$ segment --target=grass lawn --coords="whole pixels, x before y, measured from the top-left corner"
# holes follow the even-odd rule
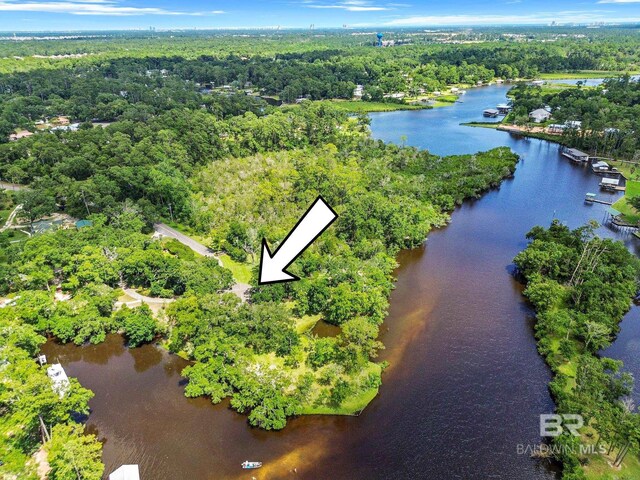
[[[300,414],[343,415],[358,415],[371,401],[378,394],[378,387],[364,389],[348,396],[341,405],[335,407],[328,405],[314,405],[316,400],[328,387],[315,383],[312,388],[308,402],[301,409]],[[284,359],[272,352],[264,354],[254,355],[254,360],[268,368],[277,368],[287,373],[294,382],[306,374],[311,373],[317,378],[320,372],[312,369],[306,362],[306,352],[297,366],[293,367],[284,364]],[[371,374],[381,375],[382,369],[381,364],[370,362],[361,371],[351,374],[343,372],[339,376],[353,385],[360,385],[368,379]],[[307,336],[301,336],[301,346],[304,352],[309,346],[311,341]]]
[[[350,397],[338,407],[322,406],[316,407],[312,405],[303,408],[301,414],[330,415],[359,415],[369,403],[374,399],[378,392],[378,388],[372,388],[362,392],[355,396]]]
[[[418,110],[431,108],[430,106],[426,106],[403,104],[380,102],[352,101],[344,101],[336,100],[332,102],[339,109],[353,113],[387,112],[401,110]]]
[[[630,452],[624,460],[620,469],[614,469],[609,465],[609,461],[613,462],[616,457],[610,458],[603,455],[588,455],[589,462],[584,469],[587,479],[592,480],[607,480],[640,479],[640,461],[637,455]]]
[[[312,404],[303,407],[301,414],[330,415],[356,415],[360,414],[378,393],[378,388],[376,387],[362,391],[355,395],[349,396],[339,407],[334,407],[327,405],[316,406]],[[369,366],[359,374],[360,377],[365,378],[371,373],[381,373],[381,368],[380,364],[369,362]]]
[[[628,201],[628,199],[636,196],[640,196],[640,182],[636,181],[627,181],[627,189],[624,196],[613,205],[613,208],[623,213],[625,221],[634,223],[640,221],[640,215],[638,211],[634,209]]]
[[[463,123],[460,125],[467,126],[483,128],[488,128],[495,129],[503,123],[501,122],[466,122],[468,123]]]
[[[582,71],[570,72],[544,73],[539,75],[540,79],[549,80],[576,79],[599,78],[604,78],[622,75],[628,73],[632,75],[639,72],[608,71],[594,70],[580,70]]]
[[[8,209],[10,210],[0,210],[0,225],[4,225],[8,217],[12,210],[13,209]]]
[[[306,315],[299,318],[295,318],[296,327],[295,327],[298,334],[301,334],[312,329],[322,316],[319,314],[316,315]]]
[[[248,284],[250,282],[254,265],[250,263],[243,263],[237,262],[232,259],[226,254],[224,254],[219,257],[222,262],[224,267],[229,269],[232,273],[234,278],[237,282]]]

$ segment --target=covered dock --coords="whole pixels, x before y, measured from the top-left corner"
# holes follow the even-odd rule
[[[499,111],[495,109],[485,109],[483,112],[483,116],[486,117],[495,118],[499,115]]]
[[[574,148],[568,148],[561,151],[562,155],[568,158],[573,161],[582,163],[589,161],[589,155],[586,153]]]
[[[625,189],[625,187],[620,185],[620,177],[614,178],[604,177],[600,183],[600,188],[604,190],[611,191],[619,191]]]

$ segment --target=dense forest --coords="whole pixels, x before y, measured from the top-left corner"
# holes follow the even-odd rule
[[[636,294],[640,277],[640,262],[622,243],[597,237],[594,232],[597,225],[590,224],[572,231],[555,220],[550,228],[536,227],[526,236],[532,243],[515,258],[515,262],[527,285],[524,293],[537,311],[536,335],[540,352],[555,374],[550,386],[559,414],[581,414],[585,423],[579,438],[567,430],[561,435],[553,438],[553,453],[563,466],[563,480],[585,479],[591,465],[608,462],[617,469],[629,453],[637,454],[640,448],[640,415],[630,398],[634,379],[622,370],[621,362],[600,356],[599,352],[611,344],[619,329],[618,324],[630,307],[631,300]],[[593,446],[593,454],[581,449],[581,444]]]
[[[92,221],[84,228],[51,231],[15,243],[4,232],[0,288],[12,302],[0,312],[6,332],[27,332],[31,343],[21,356],[33,355],[48,333],[60,341],[101,342],[110,331],[122,333],[131,347],[165,335],[169,349],[197,362],[185,370],[188,396],[208,395],[214,403],[231,396],[231,407],[248,414],[249,423],[267,429],[283,429],[288,416],[305,413],[346,413],[361,410],[377,393],[383,365],[370,362],[382,346],[377,340],[378,328],[386,314],[397,250],[421,244],[431,227],[446,222],[447,212],[466,198],[474,197],[513,173],[518,158],[506,148],[478,154],[443,158],[415,149],[382,144],[369,138],[366,118],[348,116],[326,103],[312,103],[275,111],[261,118],[250,112],[224,120],[204,111],[173,110],[151,117],[148,122],[121,121],[106,127],[35,136],[1,146],[5,174],[31,188],[4,194],[23,205],[22,216],[31,221],[56,210]],[[237,261],[254,260],[261,237],[276,244],[299,215],[319,193],[340,213],[340,220],[296,262],[293,271],[305,279],[293,285],[256,286],[255,271],[248,303],[227,291],[234,279],[215,259],[199,257],[175,241],[152,240],[149,227],[155,219],[172,219],[210,239],[212,248],[225,251]],[[16,471],[30,472],[23,456],[39,446],[37,415],[25,423],[13,399],[25,393],[16,386],[4,391],[3,429],[21,428],[26,437],[10,438],[0,446]],[[129,308],[120,304],[126,288],[173,301],[165,310],[156,314],[147,307]],[[318,338],[308,330],[319,319],[342,327],[338,337]],[[81,433],[70,418],[49,422],[69,426],[68,435]],[[22,349],[21,339],[8,335],[6,345]],[[87,463],[86,472],[99,471],[94,462]],[[35,404],[42,391],[30,392]],[[66,410],[85,413],[86,406]],[[91,446],[92,437],[80,437]],[[8,375],[25,375],[8,369]]]
[[[110,52],[105,45],[106,39],[19,42],[10,57],[0,59],[0,141],[4,141],[15,128],[33,129],[36,121],[64,114],[75,122],[127,120],[144,121],[155,114],[180,106],[193,110],[202,108],[222,118],[247,111],[262,112],[266,107],[260,96],[274,96],[287,103],[300,99],[351,99],[356,85],[364,85],[364,100],[381,101],[385,95],[402,92],[410,95],[441,90],[450,85],[488,82],[497,77],[505,79],[531,78],[541,73],[589,70],[634,71],[640,69],[639,38],[633,35],[619,36],[615,30],[596,42],[587,34],[558,34],[553,41],[530,32],[518,37],[503,37],[501,42],[458,44],[432,44],[419,35],[409,35],[410,44],[385,49],[375,48],[370,43],[333,33],[322,38],[265,36],[251,39],[223,35],[211,37],[210,43],[200,38],[150,38],[133,40],[113,39]],[[226,87],[223,92],[212,92],[205,87]],[[479,38],[493,38],[492,34],[479,33]],[[0,41],[0,52],[7,48]],[[27,57],[17,56],[21,50]],[[208,53],[212,44],[216,50]]]

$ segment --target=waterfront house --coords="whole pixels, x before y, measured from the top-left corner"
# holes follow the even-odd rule
[[[134,465],[123,465],[117,469],[108,476],[109,480],[140,480],[139,469],[138,464]]]
[[[9,140],[12,141],[16,141],[20,139],[28,137],[33,135],[33,133],[27,130],[19,130],[9,136]]]
[[[534,122],[537,123],[541,123],[550,119],[551,117],[551,113],[545,109],[541,108],[539,108],[529,113],[529,119]]]

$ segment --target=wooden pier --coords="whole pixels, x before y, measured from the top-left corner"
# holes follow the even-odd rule
[[[585,197],[585,202],[590,203],[596,203],[610,206],[613,205],[613,202],[609,202],[604,200],[601,200],[596,197],[596,194],[591,193],[587,193]]]

